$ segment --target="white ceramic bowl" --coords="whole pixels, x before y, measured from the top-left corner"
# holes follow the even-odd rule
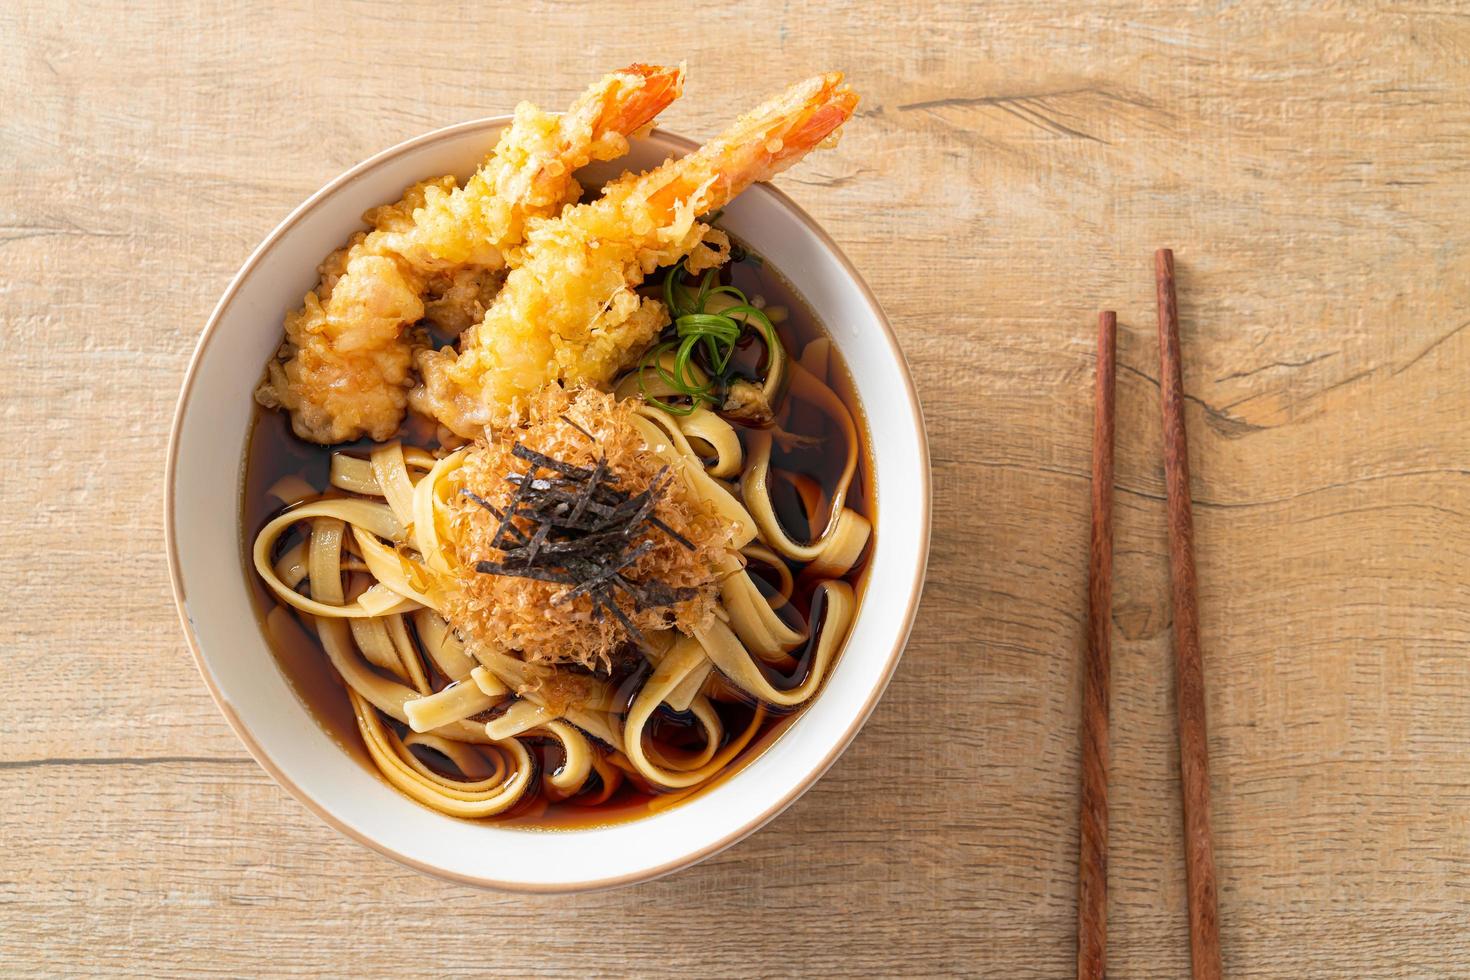
[[[338,830],[412,867],[461,882],[526,891],[575,891],[648,879],[689,865],[732,844],[771,820],[819,778],[855,736],[885,688],[899,660],[918,604],[927,557],[930,519],[929,460],[917,396],[891,329],[874,297],[833,242],[788,198],[766,184],[748,189],[721,219],[787,277],[829,330],[849,365],[870,425],[878,516],[865,596],[846,646],[823,690],[786,733],[745,769],[689,801],[640,820],[593,829],[544,833],[458,820],[421,807],[348,758],[293,693],[265,642],[247,588],[240,507],[244,451],[253,406],[252,393],[264,363],[280,342],[283,317],[315,283],[317,262],[358,228],[365,209],[396,198],[408,183],[437,174],[471,174],[508,116],[457,125],[410,140],[360,164],[322,188],[285,219],[257,248],[225,291],[202,336],[182,388],[168,456],[165,527],[174,594],[200,671],[225,716],[254,757],[290,792]],[[628,167],[645,168],[693,148],[689,141],[657,130],[614,167],[594,168],[594,181]]]

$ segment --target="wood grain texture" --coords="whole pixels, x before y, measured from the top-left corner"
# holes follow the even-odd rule
[[[1173,978],[1189,971],[1150,252],[1168,243],[1178,259],[1202,635],[1208,647],[1211,779],[1225,974],[1271,978],[1460,976],[1470,973],[1470,545],[1470,19],[1461,3],[885,2],[764,0],[706,8],[653,0],[638,5],[357,3],[195,5],[101,2],[0,5],[0,353],[5,363],[0,584],[12,631],[0,668],[0,971],[7,975],[179,974],[904,975],[1068,976],[1074,964],[1081,654],[1085,640],[1093,315],[1119,310],[1109,933],[1110,976]],[[486,894],[420,877],[335,836],[250,763],[204,691],[173,619],[161,531],[165,435],[187,359],[217,296],[252,248],[290,209],[334,174],[397,140],[531,99],[558,106],[610,65],[684,58],[692,79],[665,124],[701,136],[781,82],[829,66],[846,68],[866,99],[839,148],[778,179],[843,245],[891,314],[922,391],[934,451],[936,523],[929,585],[906,659],[866,730],[826,779],[766,830],[700,867],[643,887],[565,899]]]

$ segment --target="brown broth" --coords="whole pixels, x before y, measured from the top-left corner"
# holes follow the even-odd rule
[[[367,454],[371,441],[322,448],[294,437],[286,414],[257,407],[247,443],[241,531],[242,560],[262,632],[290,686],[337,743],[364,768],[378,775],[362,744],[344,686],[313,634],[294,613],[280,608],[254,572],[249,554],[258,531],[280,511],[280,502],[266,492],[282,477],[296,474],[316,489],[327,489],[331,453],[344,450]],[[669,807],[726,779],[747,765],[779,737],[802,710],[769,713],[752,743],[722,772],[698,788],[672,793],[643,791],[627,779],[606,802],[583,806],[574,800],[552,801],[540,792],[530,793],[515,809],[489,819],[501,825],[535,829],[576,829],[632,820]],[[777,327],[780,338],[793,356],[826,333],[793,288],[767,264],[747,261],[734,264],[733,283],[749,295],[789,309],[789,318]],[[828,380],[852,412],[860,436],[859,466],[846,503],[877,525],[867,425],[844,362],[834,345]],[[803,432],[822,437],[820,450],[773,452],[772,470],[804,474],[826,489],[834,485],[843,465],[845,452],[840,432]],[[798,540],[809,533],[794,487],[787,481],[780,481],[771,494],[783,523]],[[754,707],[742,701],[713,701],[728,736],[745,731]],[[661,709],[657,723],[660,744],[677,746],[692,722]],[[411,415],[400,434],[406,444],[433,447],[433,426]],[[805,621],[811,618],[812,587],[799,576],[790,614]],[[531,740],[532,751],[546,772],[558,765],[560,751],[554,742]],[[811,650],[794,651],[799,664],[792,678],[771,678],[777,685],[799,682],[807,670]],[[861,601],[867,555],[847,574]],[[625,686],[632,695],[640,678],[630,677]],[[768,588],[755,567],[758,584]],[[442,761],[424,757],[431,766]]]

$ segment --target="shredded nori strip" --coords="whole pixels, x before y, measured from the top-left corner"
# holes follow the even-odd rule
[[[595,441],[595,437],[583,427],[578,424],[565,414],[560,414],[559,419],[590,440]]]
[[[528,463],[527,473],[509,473],[506,478],[515,489],[503,510],[468,490],[460,491],[498,520],[490,545],[502,553],[502,561],[477,561],[474,568],[480,573],[524,578],[573,587],[552,601],[560,605],[584,595],[593,600],[593,617],[600,621],[610,612],[639,646],[647,647],[645,638],[618,603],[619,594],[625,595],[636,612],[669,607],[697,596],[695,588],[675,588],[655,579],[633,581],[623,573],[655,546],[648,536],[653,531],[661,532],[689,551],[695,545],[654,514],[673,474],[668,466],[661,467],[645,490],[635,494],[613,485],[621,481],[609,468],[604,454],[592,468],[574,465],[515,443],[511,455]],[[592,435],[563,415],[562,420],[592,440]]]
[[[662,531],[671,538],[687,550],[693,551],[695,548],[694,544],[681,534],[655,516],[650,515],[647,519],[650,525]]]
[[[563,462],[535,451],[517,441],[512,448],[513,455],[533,465],[552,470],[579,482],[587,480],[592,474],[591,470]],[[610,475],[605,478],[610,482],[617,482],[616,475]]]
[[[648,644],[642,633],[620,607],[608,589],[598,589],[595,594],[600,606],[611,612],[625,628],[630,636],[639,647],[647,648]]]
[[[476,571],[483,574],[495,574],[525,578],[561,584],[575,584],[577,580],[572,575],[553,569],[518,566],[512,566],[502,563],[482,560],[475,563]]]
[[[498,517],[501,517],[501,512],[495,507],[482,497],[468,489],[461,489],[460,493],[473,501],[481,507]]]
[[[560,604],[601,587],[620,573],[623,568],[631,564],[651,550],[653,546],[652,542],[645,541],[632,551],[624,554],[614,563],[608,565],[580,583],[575,588],[553,600],[555,604]]]

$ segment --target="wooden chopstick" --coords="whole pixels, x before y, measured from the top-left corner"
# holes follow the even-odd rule
[[[1173,255],[1169,249],[1155,252],[1160,368],[1160,381],[1175,651],[1176,691],[1192,965],[1195,980],[1216,980],[1222,976],[1215,866],[1212,847],[1204,685],[1199,638],[1196,571],[1194,562],[1192,512]]]
[[[1089,569],[1088,639],[1082,706],[1082,746],[1077,953],[1077,980],[1101,980],[1105,972],[1107,891],[1108,799],[1112,545],[1112,500],[1114,480],[1114,399],[1116,351],[1116,313],[1109,311],[1099,314],[1092,457],[1091,530]]]

